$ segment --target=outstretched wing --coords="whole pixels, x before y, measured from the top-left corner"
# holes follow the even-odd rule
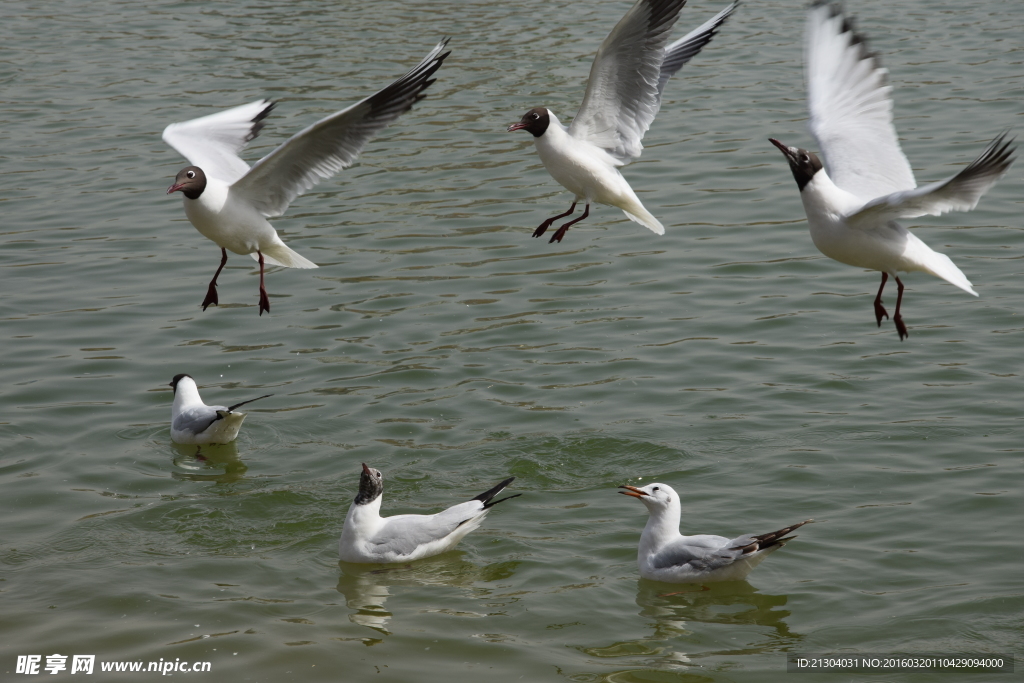
[[[883,220],[894,220],[898,218],[910,218],[926,215],[940,215],[952,211],[968,211],[974,209],[981,198],[1005,173],[1014,160],[1013,138],[1007,142],[1005,133],[993,140],[983,153],[969,165],[952,177],[916,189],[887,195],[871,201],[847,219],[854,228],[859,224],[874,225]]]
[[[233,185],[232,190],[244,197],[267,217],[281,215],[295,198],[322,180],[351,165],[370,139],[393,122],[423,96],[423,91],[435,81],[430,78],[450,53],[443,51],[449,40],[445,39],[438,44],[419,64],[393,83],[375,94],[341,111],[327,117],[300,132],[255,164],[252,169]]]
[[[642,150],[641,141],[660,107],[659,79],[665,55],[664,50],[671,30],[686,0],[639,0],[612,30],[600,46],[591,69],[584,101],[568,129],[572,136],[598,146],[623,163],[639,156]]]
[[[881,67],[875,54],[868,51],[863,37],[855,32],[851,21],[844,16],[839,4],[829,4],[819,1],[809,9],[806,32],[805,63],[811,131],[824,155],[829,176],[837,186],[866,201],[896,192],[912,189],[917,186],[910,165],[900,147],[892,118],[891,87],[886,84],[887,70]]]
[[[193,164],[202,168],[207,176],[232,184],[249,171],[249,165],[238,156],[241,151],[262,129],[265,119],[275,105],[268,100],[261,100],[204,117],[168,125],[162,134],[163,140]]]
[[[666,47],[658,81],[658,107],[668,80],[696,55],[712,40],[721,26],[735,10],[739,4],[737,0],[706,22]]]

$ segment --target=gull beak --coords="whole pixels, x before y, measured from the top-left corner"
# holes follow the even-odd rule
[[[364,473],[370,477],[371,473],[368,467],[365,463],[362,463],[362,467],[363,473]]]
[[[774,145],[786,156],[788,160],[795,161],[796,157],[795,150],[787,146],[778,140],[774,138],[769,138],[769,141]]]
[[[624,489],[628,489],[625,491],[619,491],[619,493],[625,495],[633,497],[640,498],[648,496],[649,494],[639,488],[628,485],[622,485],[617,488]]]
[[[183,183],[176,183],[169,187],[166,194],[170,194],[174,192],[178,191],[182,189],[184,185]]]
[[[508,125],[507,132],[514,132],[526,128],[528,124],[526,124],[521,121]]]

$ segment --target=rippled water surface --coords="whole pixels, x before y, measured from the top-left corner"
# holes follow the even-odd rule
[[[871,307],[879,276],[829,261],[812,247],[793,177],[767,136],[809,147],[801,69],[804,3],[767,0],[745,3],[715,41],[672,81],[642,158],[624,173],[668,232],[661,238],[602,206],[557,245],[530,238],[533,227],[572,201],[544,172],[526,134],[503,131],[529,107],[545,104],[568,121],[580,101],[592,54],[628,2],[70,2],[7,6],[0,28],[2,227],[0,476],[2,672],[13,677],[17,654],[95,654],[99,660],[208,660],[221,679],[244,681],[450,681],[454,675],[501,681],[783,681],[786,652],[1014,652],[1021,645],[1021,349],[1024,344],[1022,163],[1018,163],[972,213],[913,220],[917,235],[958,262],[981,295],[977,300],[927,274],[910,274],[904,310],[911,337],[901,344],[890,321],[876,328]],[[453,52],[425,100],[370,145],[357,165],[298,199],[275,224],[289,245],[321,266],[317,271],[270,269],[271,314],[258,317],[255,262],[234,255],[220,278],[220,307],[198,309],[219,254],[184,218],[179,197],[163,194],[184,161],[159,139],[163,126],[267,96],[281,102],[245,158],[255,160],[305,125],[375,91],[412,65],[446,34]],[[1022,129],[1024,4],[993,0],[863,0],[849,6],[892,74],[898,130],[920,181],[947,177],[972,159],[1004,128]],[[817,519],[741,584],[678,587],[639,580],[634,556],[646,511],[614,487],[657,480],[674,486],[683,497],[683,531],[737,535]],[[364,461],[385,472],[387,512],[431,512],[468,498],[513,474],[519,498],[502,505],[455,551],[407,566],[362,567],[339,564],[336,543]],[[169,440],[170,378],[181,371],[195,376],[207,401],[228,404],[262,394],[235,445],[207,449],[205,462]],[[703,21],[725,3],[690,0],[676,34]],[[930,675],[891,674],[886,680],[931,680]]]

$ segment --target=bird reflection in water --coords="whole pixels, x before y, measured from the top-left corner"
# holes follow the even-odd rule
[[[787,596],[762,593],[747,582],[727,582],[702,584],[670,584],[639,579],[636,603],[640,608],[639,615],[651,620],[651,636],[584,649],[587,654],[605,660],[609,658],[632,658],[630,665],[604,680],[631,680],[632,672],[654,668],[688,672],[685,681],[712,681],[696,673],[708,660],[723,656],[758,655],[790,649],[803,639],[803,635],[792,632],[785,622],[791,612],[780,608],[787,603]],[[732,640],[741,633],[750,634],[749,630],[735,629],[736,626],[754,626],[761,635],[738,641]],[[724,631],[718,625],[728,626]]]
[[[348,616],[352,623],[372,629],[384,635],[392,635],[386,625],[395,615],[386,609],[385,604],[388,598],[403,591],[424,586],[449,586],[463,589],[468,595],[492,602],[491,591],[477,587],[482,583],[498,581],[510,577],[518,562],[508,561],[482,566],[466,560],[463,552],[455,551],[410,563],[392,564],[359,564],[339,562],[340,571],[337,590],[345,596],[347,607],[354,611]],[[471,613],[463,611],[458,616],[483,617],[491,616],[485,611]]]
[[[172,472],[173,479],[229,483],[241,480],[249,468],[239,458],[236,442],[231,442],[226,444],[206,444],[200,447],[200,453],[195,445],[171,444],[175,454],[173,462],[177,470]]]

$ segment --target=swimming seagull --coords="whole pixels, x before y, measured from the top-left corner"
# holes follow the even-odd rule
[[[339,552],[341,561],[357,563],[390,563],[411,561],[439,554],[453,548],[465,535],[479,527],[490,508],[499,503],[521,495],[516,494],[497,500],[492,500],[516,478],[511,477],[469,501],[458,504],[434,515],[403,514],[384,518],[379,515],[383,489],[381,472],[363,463],[358,494],[348,512],[339,542]]]
[[[247,414],[234,412],[240,406],[271,396],[270,394],[241,402],[228,407],[219,405],[209,406],[202,401],[195,381],[189,374],[179,374],[174,376],[170,384],[174,391],[174,400],[172,406],[171,436],[173,441],[180,444],[222,444],[234,441]]]
[[[641,577],[658,581],[680,583],[742,580],[768,555],[777,550],[794,537],[786,535],[813,520],[807,520],[774,532],[758,535],[748,534],[731,539],[713,535],[683,536],[679,531],[681,508],[679,496],[670,486],[658,482],[640,488],[627,485],[620,486],[622,494],[638,498],[648,509],[649,519],[642,533],[638,550],[638,566]]]
[[[628,218],[645,226],[657,234],[665,234],[663,225],[645,209],[618,168],[639,157],[642,149],[641,141],[661,106],[662,93],[669,78],[711,41],[718,29],[739,4],[735,2],[683,37],[667,46],[669,34],[686,0],[638,0],[603,41],[594,60],[583,102],[569,127],[563,126],[553,111],[543,107],[532,108],[516,123],[510,125],[507,131],[528,130],[534,137],[535,147],[546,169],[555,180],[576,196],[569,210],[544,221],[532,235],[540,238],[555,221],[572,215],[579,201],[587,202],[583,214],[561,226],[551,237],[550,242],[561,241],[569,227],[589,216],[591,201],[621,208]]]
[[[881,284],[873,303],[877,325],[888,315],[880,297],[890,275],[897,282],[898,296],[893,320],[901,341],[909,335],[901,314],[904,285],[896,273],[922,271],[937,276],[977,297],[968,279],[946,255],[934,251],[895,220],[971,209],[1010,167],[1014,150],[1005,133],[995,138],[979,157],[951,178],[918,187],[908,161],[900,147],[892,118],[891,87],[885,84],[887,72],[844,14],[840,5],[818,2],[809,9],[805,50],[806,75],[811,132],[828,163],[828,174],[817,156],[804,149],[790,147],[773,138],[768,139],[785,154],[799,188],[813,242],[824,255],[854,267],[881,271]]]
[[[264,263],[295,268],[317,268],[314,264],[285,245],[266,218],[282,215],[294,198],[353,163],[368,141],[424,97],[423,91],[435,81],[430,78],[448,55],[445,38],[419,64],[383,90],[300,131],[250,168],[237,154],[258,135],[275,103],[262,100],[190,121],[171,124],[163,131],[163,139],[193,164],[180,170],[167,193],[182,191],[186,216],[200,233],[221,247],[221,260],[201,307],[218,304],[216,282],[227,260],[227,251],[252,256],[260,265],[259,313],[269,310],[269,300],[264,285]]]

